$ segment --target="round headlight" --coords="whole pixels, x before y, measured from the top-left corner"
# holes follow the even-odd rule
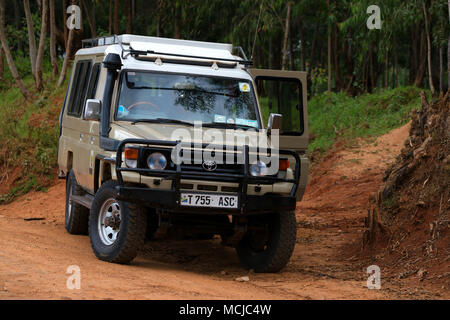
[[[265,176],[267,173],[267,165],[263,162],[259,161],[255,163],[253,163],[250,167],[250,174],[253,176]]]
[[[158,152],[157,152],[150,154],[150,155],[147,160],[148,167],[151,169],[156,170],[163,170],[165,169],[167,165],[167,161],[166,157],[162,154]]]

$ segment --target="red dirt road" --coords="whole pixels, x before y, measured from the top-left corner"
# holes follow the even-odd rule
[[[203,241],[176,241],[160,240],[147,242],[142,251],[131,265],[118,265],[99,261],[92,252],[88,236],[71,236],[64,230],[64,182],[60,181],[46,193],[32,192],[8,205],[0,206],[0,299],[387,299],[410,298],[419,299],[450,298],[450,289],[414,279],[403,281],[391,273],[385,275],[381,266],[381,290],[369,290],[366,286],[366,268],[371,264],[376,264],[376,258],[361,260],[353,253],[362,244],[363,222],[366,215],[369,195],[378,189],[386,165],[398,154],[408,133],[408,125],[377,139],[375,143],[362,142],[358,147],[333,153],[315,171],[303,201],[297,205],[298,238],[294,253],[288,266],[279,274],[254,274],[241,268],[233,249],[221,246],[218,239]],[[69,265],[79,265],[81,273],[81,289],[69,290],[65,284],[69,276],[66,272]],[[249,276],[249,282],[236,282],[236,277]],[[24,221],[28,218],[42,218],[43,220]]]

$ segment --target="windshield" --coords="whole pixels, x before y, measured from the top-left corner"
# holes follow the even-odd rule
[[[247,80],[190,75],[168,74],[129,71],[123,71],[119,100],[116,112],[116,119],[135,122],[156,121],[161,120],[177,122],[188,122],[201,121],[203,125],[210,124],[227,126],[231,125],[255,128],[259,128],[256,101],[251,82]]]

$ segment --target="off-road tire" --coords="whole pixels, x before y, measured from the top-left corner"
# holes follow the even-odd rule
[[[66,183],[66,194],[65,217],[65,227],[68,233],[76,235],[81,234],[87,235],[88,231],[89,209],[79,204],[72,202],[70,207],[69,205],[70,203],[69,197],[71,191],[73,195],[83,195],[84,193],[83,189],[78,185],[74,174],[71,169],[67,176]]]
[[[96,256],[101,260],[115,263],[126,264],[130,262],[136,257],[138,250],[143,247],[146,233],[147,218],[144,209],[137,205],[121,201],[118,201],[120,207],[121,221],[117,238],[111,245],[104,244],[100,238],[98,227],[99,213],[103,203],[109,199],[114,198],[116,194],[115,187],[118,185],[116,181],[108,181],[103,184],[96,193],[91,207],[89,223],[89,235],[92,248]]]
[[[256,252],[251,248],[250,241],[250,234],[248,231],[238,244],[236,250],[240,261],[243,266],[248,269],[252,269],[256,272],[264,273],[277,272],[281,270],[288,262],[291,256],[295,246],[297,225],[294,211],[285,211],[287,212],[274,213],[270,215],[269,223],[272,227],[268,236],[267,249],[261,252]],[[258,219],[258,215],[253,218]]]

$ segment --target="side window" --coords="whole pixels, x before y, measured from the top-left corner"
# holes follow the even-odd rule
[[[281,135],[301,135],[304,130],[303,119],[302,96],[302,87],[301,83],[298,79],[282,78],[278,78],[262,77],[260,76],[256,78],[256,84],[264,123],[267,123],[270,113],[278,113],[283,115]]]
[[[80,61],[76,64],[74,77],[72,81],[72,85],[68,107],[67,114],[76,117],[80,117],[83,106],[86,99],[86,95],[88,87],[89,79],[91,71],[91,64],[92,64],[90,60],[84,60]]]
[[[100,73],[100,68],[101,64],[99,63],[95,63],[92,69],[91,75],[87,92],[86,99],[94,99],[96,95],[96,91],[99,77]]]

